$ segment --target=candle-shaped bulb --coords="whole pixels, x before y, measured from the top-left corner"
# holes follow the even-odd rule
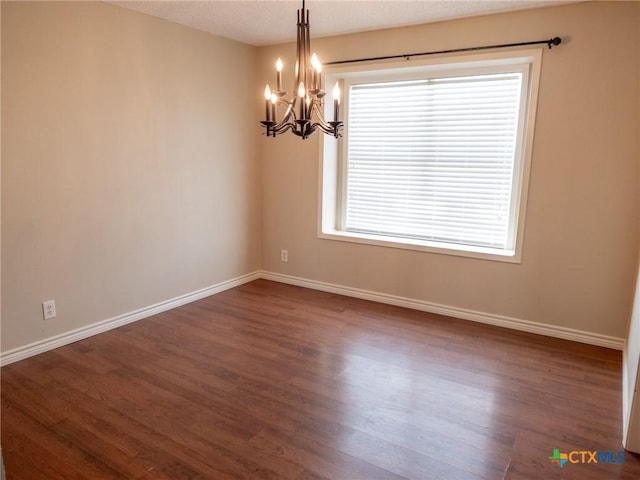
[[[340,90],[338,82],[337,81],[333,89],[332,93],[334,101],[334,122],[338,122],[339,120],[339,116],[340,94]]]
[[[300,82],[297,93],[300,98],[304,98],[306,94],[306,92],[305,87],[303,82]]]
[[[340,103],[340,90],[339,85],[340,84],[336,83],[333,89],[332,93],[333,99]]]
[[[315,71],[319,73],[321,70],[321,64],[316,54],[314,52],[311,58],[311,64]]]
[[[276,62],[276,87],[278,92],[282,92],[282,74],[283,64],[281,58],[278,58]]]
[[[264,97],[267,101],[271,99],[272,93],[269,85],[268,84],[265,86],[264,93]]]
[[[321,85],[321,73],[322,67],[320,62],[316,54],[314,53],[311,58],[311,65],[313,69],[312,76],[312,89],[316,90],[320,89]]]
[[[274,93],[272,93],[270,99],[272,104],[275,105],[276,105],[278,100],[278,96]]]

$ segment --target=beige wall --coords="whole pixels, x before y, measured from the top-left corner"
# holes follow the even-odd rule
[[[318,185],[318,137],[303,142],[297,138],[262,139],[262,268],[267,271],[454,307],[623,338],[630,318],[638,252],[639,160],[640,4],[633,2],[592,2],[316,40],[312,47],[326,63],[335,60],[531,40],[561,36],[564,45],[544,53],[522,264],[511,264],[317,239]],[[260,75],[262,83],[273,82],[273,63],[278,56],[290,52],[287,63],[291,65],[294,47],[289,45],[260,49]],[[289,249],[289,263],[279,262],[280,248]]]
[[[4,352],[259,270],[258,132],[251,133],[259,115],[255,108],[255,48],[100,2],[2,2],[2,348]],[[41,301],[56,299],[58,317],[54,320],[42,321]]]

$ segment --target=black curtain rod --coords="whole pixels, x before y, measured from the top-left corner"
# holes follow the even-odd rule
[[[560,45],[563,40],[559,37],[555,37],[547,40],[543,40],[517,43],[492,45],[487,46],[471,47],[436,51],[406,54],[385,56],[364,58],[329,62],[325,65],[333,65],[353,63],[370,61],[394,59],[400,58],[409,59],[415,56],[421,56],[441,54],[467,52],[472,51],[493,49],[532,45],[546,44],[550,50],[554,46]]]

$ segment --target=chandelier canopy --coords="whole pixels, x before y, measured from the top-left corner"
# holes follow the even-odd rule
[[[295,72],[294,94],[292,100],[285,99],[287,92],[282,90],[282,78],[283,62],[279,57],[276,63],[276,89],[272,90],[267,84],[264,91],[265,105],[265,120],[261,122],[267,136],[275,137],[289,130],[304,140],[319,130],[336,138],[341,135],[343,124],[339,119],[340,111],[340,89],[337,82],[333,90],[333,121],[326,121],[323,113],[325,92],[322,87],[322,66],[316,54],[311,55],[309,15],[309,11],[305,9],[305,0],[302,0],[302,9],[297,11],[297,50]],[[284,111],[281,119],[277,120],[279,113],[279,107],[283,107]]]

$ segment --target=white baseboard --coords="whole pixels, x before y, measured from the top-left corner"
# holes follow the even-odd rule
[[[256,271],[236,278],[177,297],[146,307],[105,320],[24,346],[0,354],[0,366],[6,365],[95,335],[172,309],[261,278],[260,272]]]
[[[201,299],[260,278],[321,291],[343,295],[457,318],[497,326],[619,350],[624,350],[625,339],[588,332],[487,313],[447,306],[424,301],[359,289],[265,271],[257,271],[200,290],[121,315],[5,352],[0,353],[0,367],[95,335]]]
[[[337,294],[423,311],[506,328],[599,346],[623,351],[625,339],[605,335],[504,316],[454,307],[418,300],[359,289],[270,272],[263,271],[260,278]]]

